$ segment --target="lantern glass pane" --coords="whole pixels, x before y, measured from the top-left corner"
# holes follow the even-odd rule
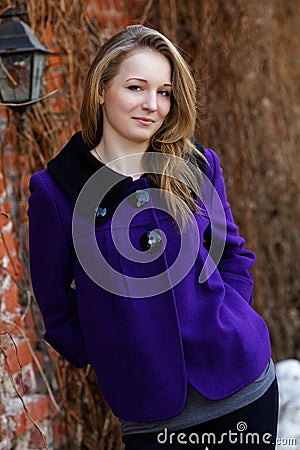
[[[32,84],[32,94],[30,98],[35,99],[39,98],[40,94],[42,78],[44,70],[45,62],[45,56],[47,56],[43,53],[35,53],[33,57],[33,63]]]
[[[0,87],[2,102],[11,103],[19,103],[29,101],[30,97],[31,64],[32,58],[31,54],[14,53],[16,54],[4,55],[0,56]]]

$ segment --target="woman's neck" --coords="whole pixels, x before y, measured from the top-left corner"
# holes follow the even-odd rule
[[[97,147],[92,150],[93,155],[113,170],[128,176],[132,176],[134,179],[139,177],[144,172],[142,164],[142,159],[143,155],[147,149],[148,144],[142,144],[129,142],[113,142],[109,139],[103,137]]]

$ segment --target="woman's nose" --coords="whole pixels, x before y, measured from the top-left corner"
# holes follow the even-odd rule
[[[157,110],[157,102],[156,91],[155,93],[149,92],[144,99],[144,101],[142,105],[142,108],[149,111],[154,112]]]

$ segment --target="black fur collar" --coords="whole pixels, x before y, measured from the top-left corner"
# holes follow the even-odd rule
[[[105,222],[114,212],[125,196],[134,178],[122,175],[105,166],[91,154],[89,150],[84,143],[81,132],[76,132],[62,150],[48,163],[47,167],[49,172],[56,182],[59,187],[68,195],[71,200],[75,203],[80,192],[85,184],[96,171],[103,167],[101,176],[108,179],[110,185],[115,185],[105,195],[98,208],[92,202],[88,206],[87,212],[95,217],[95,209],[97,212],[96,219],[96,223],[100,224]],[[205,172],[205,161],[201,158],[197,157],[197,162],[201,170]],[[202,147],[196,143],[199,150],[204,152]],[[143,174],[142,177],[147,177],[147,174]]]

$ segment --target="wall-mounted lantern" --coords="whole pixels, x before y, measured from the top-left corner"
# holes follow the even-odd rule
[[[28,25],[19,19],[19,16],[27,13],[11,8],[0,15],[0,19],[10,19],[0,25],[0,97],[1,103],[18,111],[21,115],[22,129],[24,126],[24,112],[33,104],[40,100],[39,96],[45,64],[46,55],[53,53],[45,48],[34,35]]]

